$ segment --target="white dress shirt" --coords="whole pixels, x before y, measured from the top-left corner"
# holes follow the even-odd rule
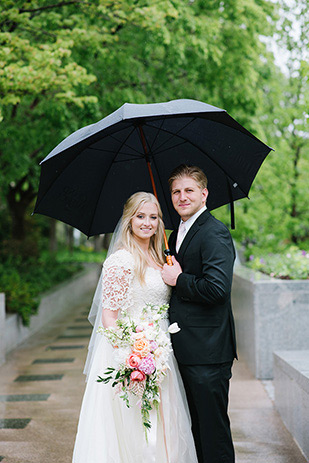
[[[180,247],[186,235],[198,217],[207,209],[206,205],[205,205],[198,211],[186,221],[181,220],[178,230],[176,245],[176,252],[178,253]]]

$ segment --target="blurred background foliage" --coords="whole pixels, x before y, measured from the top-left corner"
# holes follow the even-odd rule
[[[52,280],[52,268],[59,269],[59,279],[65,276],[65,267],[69,270],[80,268],[72,262],[100,260],[104,257],[101,250],[108,245],[108,237],[96,237],[87,241],[69,227],[45,217],[31,216],[39,182],[39,163],[59,142],[73,131],[102,118],[126,102],[145,103],[165,101],[178,98],[197,99],[225,109],[249,130],[275,149],[265,161],[251,189],[250,200],[236,202],[236,230],[231,233],[246,257],[274,253],[284,260],[290,246],[303,251],[309,251],[309,221],[307,183],[309,168],[308,105],[309,101],[308,78],[308,45],[309,33],[308,6],[306,0],[164,0],[148,0],[42,1],[1,0],[0,33],[0,222],[1,290],[12,294],[8,299],[8,309],[15,310],[14,296],[18,293],[21,305],[28,306],[36,296],[26,274],[32,273],[39,281]],[[226,207],[213,212],[218,217],[229,225],[229,213]],[[304,270],[302,277],[309,277]]]

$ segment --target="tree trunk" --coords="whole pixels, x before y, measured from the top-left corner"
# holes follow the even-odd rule
[[[96,252],[100,252],[102,249],[102,243],[103,241],[101,236],[99,235],[95,235],[94,238],[94,251]]]
[[[35,196],[32,189],[26,190],[28,191],[23,191],[18,188],[13,187],[9,189],[7,196],[7,202],[10,213],[12,220],[12,238],[18,240],[22,241],[26,235],[26,213],[31,203]]]
[[[51,218],[50,220],[50,224],[49,243],[49,249],[51,253],[55,253],[57,250],[57,245],[56,226],[57,222],[56,220]]]
[[[295,218],[299,216],[297,200],[297,184],[299,176],[298,165],[299,165],[300,155],[300,148],[299,146],[295,147],[293,143],[292,150],[294,147],[294,153],[293,166],[291,182],[291,211],[290,213],[291,217]],[[299,240],[300,237],[293,232],[291,236],[291,239],[293,243],[298,244]]]
[[[103,249],[108,249],[112,238],[112,233],[107,233],[109,234],[104,234],[103,243]]]
[[[73,250],[74,240],[73,232],[74,234],[74,228],[72,226],[68,225],[66,226],[67,238],[67,244],[70,252],[74,251]]]

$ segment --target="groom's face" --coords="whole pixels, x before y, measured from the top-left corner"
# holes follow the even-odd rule
[[[171,190],[171,194],[173,205],[175,209],[181,217],[183,221],[187,220],[197,212],[205,205],[208,194],[208,189],[202,189],[194,179],[187,176],[185,176],[180,178],[173,181]]]

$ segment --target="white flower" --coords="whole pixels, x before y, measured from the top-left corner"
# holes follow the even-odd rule
[[[120,364],[125,364],[127,358],[131,352],[131,349],[128,347],[124,347],[126,348],[119,348],[114,350],[114,360]]]
[[[163,352],[163,349],[160,347],[158,347],[154,352],[154,353],[156,357],[160,357]]]
[[[140,332],[134,333],[133,332],[132,337],[134,340],[140,339],[146,336],[146,335],[144,331]]]
[[[145,329],[148,328],[149,324],[148,322],[143,322],[139,325]]]
[[[177,322],[176,322],[172,324],[168,327],[168,331],[170,334],[174,334],[180,331],[180,327],[179,327]]]
[[[155,321],[158,321],[161,317],[161,315],[157,314],[156,313],[153,317],[154,322]]]

